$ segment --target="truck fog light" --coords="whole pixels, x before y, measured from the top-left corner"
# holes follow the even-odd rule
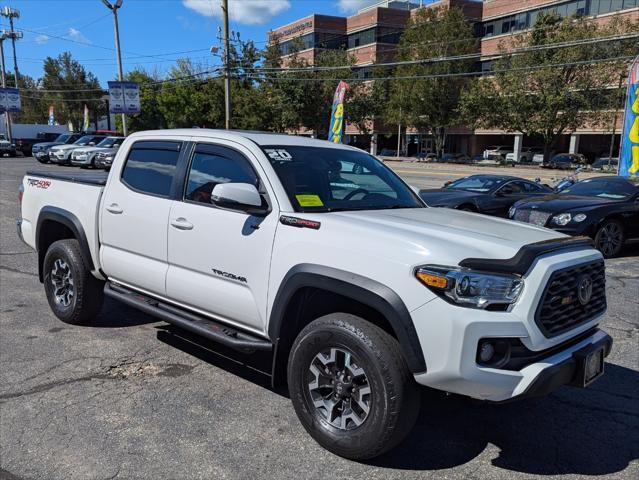
[[[482,363],[489,363],[493,357],[495,352],[495,348],[492,342],[483,342],[480,347],[479,357]]]

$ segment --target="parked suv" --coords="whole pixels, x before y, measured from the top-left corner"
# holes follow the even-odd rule
[[[603,375],[603,364],[613,340],[598,327],[606,311],[604,261],[590,242],[531,225],[461,211],[429,207],[388,167],[361,149],[308,138],[263,133],[186,129],[134,133],[122,143],[108,175],[29,171],[23,180],[18,234],[37,251],[37,271],[52,311],[60,320],[73,324],[89,323],[101,310],[104,294],[207,339],[247,353],[270,352],[273,384],[286,384],[301,425],[326,449],[350,459],[368,459],[395,447],[407,435],[419,414],[421,385],[498,403],[547,393],[564,384],[585,387]]]
[[[52,163],[56,163],[62,165],[70,164],[71,154],[75,149],[94,146],[104,139],[105,135],[84,135],[74,142],[75,143],[55,146],[49,149],[49,159]]]
[[[533,163],[533,159],[536,154],[543,154],[543,149],[535,147],[524,147],[521,151],[518,162],[521,163]],[[511,152],[506,155],[506,161],[510,163],[511,162],[515,162],[515,152]]]
[[[71,144],[78,140],[82,135],[79,133],[65,133],[57,136],[53,141],[47,142],[42,142],[34,144],[32,148],[32,155],[41,163],[47,163],[49,160],[49,151],[53,146]]]
[[[489,159],[492,157],[502,157],[502,159],[506,159],[507,154],[513,152],[513,147],[505,146],[489,146],[484,150],[483,155],[485,159]]]
[[[96,155],[100,152],[119,148],[125,137],[110,136],[105,138],[96,145],[92,147],[84,147],[75,149],[71,153],[71,165],[80,166],[84,168],[89,167],[96,167]]]

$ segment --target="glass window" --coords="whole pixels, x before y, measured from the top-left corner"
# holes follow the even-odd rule
[[[493,22],[486,24],[485,29],[485,36],[489,37],[490,36],[494,35],[494,28],[495,26]]]
[[[610,11],[613,12],[619,11],[623,9],[624,0],[612,0],[611,3]]]
[[[624,0],[624,9],[634,8],[635,7],[639,6],[639,0]]]
[[[263,146],[262,147],[296,211],[322,212],[408,208],[419,208],[424,206],[411,189],[400,180],[398,176],[382,163],[370,155],[362,151],[330,147],[314,147],[294,145]]]
[[[595,0],[593,3],[593,11],[594,9],[595,4],[599,4],[597,10],[592,12],[594,14],[605,14],[610,12],[611,10],[611,0]]]
[[[121,176],[122,182],[137,191],[164,197],[169,197],[173,179],[178,161],[181,142],[142,141],[134,144],[129,154]]]
[[[369,28],[369,29],[358,32],[348,35],[348,48],[355,48],[361,46],[370,44],[376,42],[376,28]]]
[[[242,155],[235,151],[224,147],[205,145],[198,145],[193,156],[190,169],[184,199],[207,204],[211,204],[211,195],[215,186],[221,183],[248,183],[258,187],[258,179],[248,161]]]
[[[517,194],[524,193],[525,189],[522,182],[510,182],[498,190],[499,193],[506,195]]]

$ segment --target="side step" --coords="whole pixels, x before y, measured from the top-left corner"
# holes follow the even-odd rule
[[[127,288],[107,282],[104,288],[104,294],[146,313],[208,339],[245,353],[251,353],[257,350],[268,351],[272,349],[272,342],[233,328],[173,306],[133,291]]]

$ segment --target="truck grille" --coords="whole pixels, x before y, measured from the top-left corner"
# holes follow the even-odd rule
[[[606,311],[605,278],[605,269],[603,261],[596,261],[555,271],[549,280],[536,311],[535,320],[542,333],[548,338],[556,336],[594,318]],[[587,285],[589,281],[592,287],[589,296]]]
[[[552,213],[550,213],[532,209],[520,209],[515,212],[514,219],[515,220],[536,225],[544,227]]]

